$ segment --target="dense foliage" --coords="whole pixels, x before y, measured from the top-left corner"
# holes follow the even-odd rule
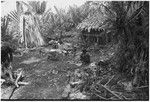
[[[111,35],[112,42],[107,44],[106,42],[105,46],[96,45],[93,46],[94,50],[98,50],[98,52],[102,53],[100,57],[102,56],[103,52],[107,53],[110,58],[106,58],[103,62],[107,65],[102,66],[101,74],[95,75],[100,72],[100,68],[95,69],[89,68],[90,72],[86,69],[87,72],[81,70],[80,74],[84,74],[85,80],[83,77],[84,85],[86,92],[92,93],[99,92],[94,90],[104,91],[101,89],[105,89],[104,92],[106,94],[99,94],[104,95],[103,97],[99,96],[100,100],[101,99],[107,100],[107,97],[111,98],[124,99],[121,95],[117,95],[115,92],[110,90],[111,85],[108,85],[113,78],[117,84],[118,78],[114,79],[114,74],[119,73],[127,79],[131,85],[126,85],[126,90],[131,91],[130,86],[135,88],[143,86],[147,86],[149,83],[148,75],[149,77],[149,37],[149,1],[107,1],[103,2],[99,1],[89,1],[79,7],[75,6],[69,7],[68,11],[63,10],[58,8],[54,6],[56,13],[53,13],[50,8],[46,11],[46,2],[32,1],[26,3],[18,0],[17,5],[17,11],[13,11],[7,16],[1,18],[1,33],[2,41],[12,43],[17,45],[22,44],[26,47],[40,46],[48,43],[52,39],[60,38],[67,42],[68,42],[80,45],[79,50],[81,50],[82,45],[88,49],[88,43],[92,44],[90,41],[84,42],[80,38],[81,32],[76,27],[84,20],[88,17],[92,17],[94,12],[100,12],[108,17],[107,22],[111,23],[114,26],[105,25],[101,27],[106,32],[110,32],[105,34],[106,37]],[[104,81],[105,85],[99,84],[102,86],[97,87],[100,80]],[[23,5],[26,6],[27,10],[23,9]],[[23,22],[25,18],[26,22]],[[111,95],[107,94],[111,92]],[[89,48],[92,52],[94,51]],[[71,75],[68,77],[72,77]],[[95,97],[95,95],[91,94]]]

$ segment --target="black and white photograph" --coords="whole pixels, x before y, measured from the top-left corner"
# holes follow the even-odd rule
[[[77,101],[149,101],[149,1],[115,1],[111,0],[107,1],[103,0],[99,1],[77,0],[45,0],[47,1],[39,0],[24,0],[20,1],[14,0],[1,0],[1,69],[1,101]]]

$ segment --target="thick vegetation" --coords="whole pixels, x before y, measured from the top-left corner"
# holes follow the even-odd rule
[[[90,97],[90,99],[113,100],[143,100],[148,99],[148,93],[145,91],[142,92],[141,90],[148,89],[149,79],[149,27],[149,1],[107,1],[103,2],[93,1],[89,1],[79,7],[75,6],[69,7],[68,11],[54,7],[57,13],[53,13],[49,8],[46,12],[46,3],[44,0],[43,2],[31,1],[26,3],[22,1],[17,1],[17,11],[13,11],[5,17],[1,18],[1,34],[2,42],[7,42],[14,45],[18,47],[29,48],[38,47],[43,45],[47,45],[51,39],[60,40],[71,43],[77,46],[77,52],[82,51],[81,47],[85,47],[90,50],[91,55],[97,54],[100,59],[92,58],[94,63],[88,66],[90,68],[84,68],[68,74],[70,83],[67,87],[63,97],[70,99],[88,99],[89,97],[84,96],[83,93]],[[77,27],[83,21],[87,18],[92,16],[95,11],[100,12],[108,17],[107,22],[111,23],[114,26],[105,25],[101,28],[105,30],[107,36],[112,35],[111,42],[107,44],[107,42],[101,48],[101,45],[97,45],[92,48],[87,44],[92,42],[89,41],[85,42],[80,38],[81,32]],[[70,85],[74,85],[74,89],[76,89],[79,91],[70,91],[72,86]],[[135,95],[134,98],[130,96]],[[27,10],[25,11],[24,5]],[[102,62],[99,62],[101,58]],[[140,99],[138,95],[141,95]],[[95,51],[98,50],[98,53]],[[122,80],[125,79],[125,81]],[[70,96],[67,95],[70,94]]]

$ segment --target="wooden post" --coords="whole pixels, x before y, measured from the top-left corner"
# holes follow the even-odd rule
[[[24,41],[25,47],[27,50],[27,43],[26,39],[25,26],[25,18],[23,16],[23,29]]]

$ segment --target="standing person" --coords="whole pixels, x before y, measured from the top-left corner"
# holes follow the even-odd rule
[[[89,65],[90,63],[90,55],[88,54],[86,49],[83,49],[82,52],[81,56],[80,54],[80,59],[82,63],[82,65]]]
[[[13,60],[13,57],[14,49],[11,48],[11,47],[7,45],[3,45],[1,48],[1,62],[2,68],[1,66],[2,70],[1,68],[2,75],[6,75],[6,73],[8,73],[11,80],[12,81],[14,81],[13,76],[12,69],[12,65],[11,64]]]

